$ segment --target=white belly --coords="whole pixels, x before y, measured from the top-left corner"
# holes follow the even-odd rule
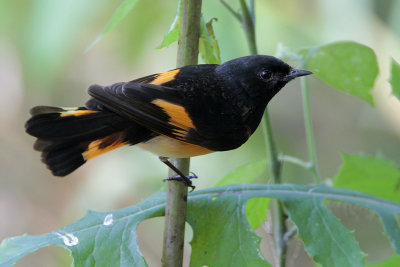
[[[214,152],[214,151],[208,149],[200,146],[187,143],[183,142],[161,135],[144,142],[136,145],[139,147],[160,156],[178,158],[183,158],[196,156]]]

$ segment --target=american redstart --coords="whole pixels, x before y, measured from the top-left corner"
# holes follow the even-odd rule
[[[27,133],[38,138],[34,146],[35,149],[42,152],[42,160],[56,177],[68,175],[87,161],[101,154],[125,145],[136,145],[157,154],[164,163],[173,168],[172,164],[168,161],[168,157],[180,158],[197,156],[217,151],[225,151],[237,148],[247,141],[259,124],[267,104],[276,93],[291,80],[297,77],[311,74],[310,71],[294,69],[284,62],[272,56],[252,55],[231,60],[221,65],[207,64],[187,66],[169,71],[140,78],[132,81],[116,83],[108,86],[92,85],[87,91],[92,98],[81,108],[64,108],[45,106],[38,106],[31,109],[31,117],[25,125]],[[175,168],[175,170],[190,187],[190,180]]]

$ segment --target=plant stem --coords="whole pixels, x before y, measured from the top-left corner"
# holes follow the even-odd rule
[[[277,258],[276,266],[282,267],[285,266],[286,258],[287,244],[288,243],[284,241],[284,237],[287,231],[286,223],[286,216],[284,215],[283,204],[277,198],[270,204],[273,204],[271,210],[271,215],[273,222],[273,233],[275,242],[276,260]],[[263,119],[263,127],[264,135],[266,139],[267,150],[269,161],[269,170],[273,185],[274,184],[279,184],[282,182],[281,177],[281,162],[278,157],[278,154],[275,142],[273,136],[272,128],[270,122],[268,111],[266,108]]]
[[[182,0],[183,9],[182,12],[182,18],[180,32],[180,36],[178,44],[177,67],[181,67],[187,65],[196,65],[198,62],[198,50],[200,31],[200,24],[201,10],[202,0]]]
[[[187,199],[188,189],[186,185],[179,181],[172,180],[167,182],[167,194],[165,214],[164,239],[163,245],[162,262],[162,267],[177,267],[182,266],[183,260],[184,237],[187,205]],[[181,67],[187,65],[195,65],[198,61],[198,48],[200,32],[201,0],[182,0],[183,5],[180,32],[180,37],[178,45],[177,62],[177,67]],[[174,165],[186,175],[190,174],[189,173],[190,158],[172,159]],[[173,176],[177,175],[170,170],[168,175]]]
[[[231,13],[234,17],[240,21],[241,21],[241,15],[233,9],[229,3],[224,0],[220,0],[221,4],[226,7],[228,11],[231,12]]]
[[[267,152],[269,161],[269,167],[270,175],[274,184],[280,184],[281,182],[281,162],[278,157],[278,154],[275,141],[274,138],[272,129],[269,117],[268,108],[264,111],[264,115],[262,119],[263,129],[266,144],[267,148]]]
[[[164,237],[163,245],[162,262],[162,267],[182,266],[183,260],[184,237],[185,229],[185,224],[187,204],[187,187],[182,181],[167,181],[167,194],[165,214]],[[184,159],[176,159],[171,162],[185,174],[189,173],[189,165],[190,161],[189,157]],[[170,169],[169,173],[169,177],[177,175]]]
[[[307,143],[309,156],[309,168],[312,172],[315,184],[319,184],[320,180],[318,171],[317,167],[315,150],[314,145],[314,139],[312,129],[312,125],[310,107],[308,93],[308,87],[307,78],[305,77],[301,77],[302,96],[304,113],[305,127]]]
[[[287,230],[286,227],[286,218],[281,201],[274,199],[271,211],[273,222],[273,226],[275,245],[276,256],[277,260],[276,265],[281,267],[285,266],[287,244],[284,240],[284,236]],[[269,117],[268,108],[266,108],[262,121],[265,139],[266,139],[267,151],[269,162],[269,168],[270,176],[274,184],[281,184],[281,162],[278,157],[278,154]],[[256,38],[255,31],[254,2],[250,0],[250,11],[245,0],[240,0],[240,4],[242,12],[242,15],[240,20],[243,28],[246,34],[246,38],[249,46],[250,54],[257,54]]]
[[[255,37],[255,27],[254,20],[252,17],[251,13],[255,14],[254,13],[254,11],[249,11],[247,4],[245,0],[240,0],[240,4],[242,12],[242,18],[241,20],[243,29],[244,29],[249,48],[251,54],[257,54],[256,40]]]
[[[294,164],[304,168],[305,169],[309,170],[311,165],[309,162],[306,162],[298,158],[292,156],[286,155],[281,155],[280,154],[279,159],[281,162],[286,162]]]

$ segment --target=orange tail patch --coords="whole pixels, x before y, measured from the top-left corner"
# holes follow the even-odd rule
[[[113,134],[101,139],[98,139],[89,143],[88,147],[86,151],[82,153],[83,158],[87,161],[104,153],[108,152],[112,150],[128,144],[129,142],[125,140],[125,136],[122,132],[118,132],[118,133]]]

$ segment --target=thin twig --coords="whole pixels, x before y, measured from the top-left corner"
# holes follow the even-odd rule
[[[177,267],[182,266],[183,260],[184,237],[187,205],[187,198],[188,190],[186,185],[179,181],[172,180],[167,182],[167,196],[165,214],[164,241],[163,245],[162,264],[163,267]],[[183,7],[182,14],[180,37],[178,45],[177,67],[181,67],[185,65],[195,65],[198,61],[198,47],[200,32],[200,20],[202,0],[182,0]],[[185,175],[189,175],[190,158],[173,159],[174,165]],[[171,170],[168,175],[172,176],[176,176]]]
[[[235,18],[239,20],[240,23],[242,20],[242,15],[241,17],[240,13],[236,12],[229,3],[224,0],[220,0],[220,2]]]
[[[305,123],[305,127],[307,142],[309,157],[310,165],[310,169],[313,175],[314,180],[315,184],[319,184],[320,183],[320,179],[317,167],[315,150],[314,145],[314,139],[312,129],[312,125],[310,107],[308,93],[308,89],[307,78],[305,77],[301,77],[302,96],[303,102],[304,117]]]
[[[250,0],[249,3],[249,12],[253,22],[254,25],[255,23],[255,7],[254,0]]]
[[[279,159],[281,162],[286,162],[294,164],[304,168],[305,169],[309,170],[311,167],[311,166],[310,162],[307,162],[295,157],[287,155],[281,155],[280,154]]]
[[[286,232],[283,239],[284,239],[284,242],[288,244],[290,240],[290,239],[297,235],[298,231],[298,230],[297,226],[293,226],[290,230]]]
[[[251,15],[245,0],[239,0],[240,4],[242,13],[242,25],[244,29],[249,48],[251,54],[257,54],[257,49],[255,35],[255,26],[254,21]]]

